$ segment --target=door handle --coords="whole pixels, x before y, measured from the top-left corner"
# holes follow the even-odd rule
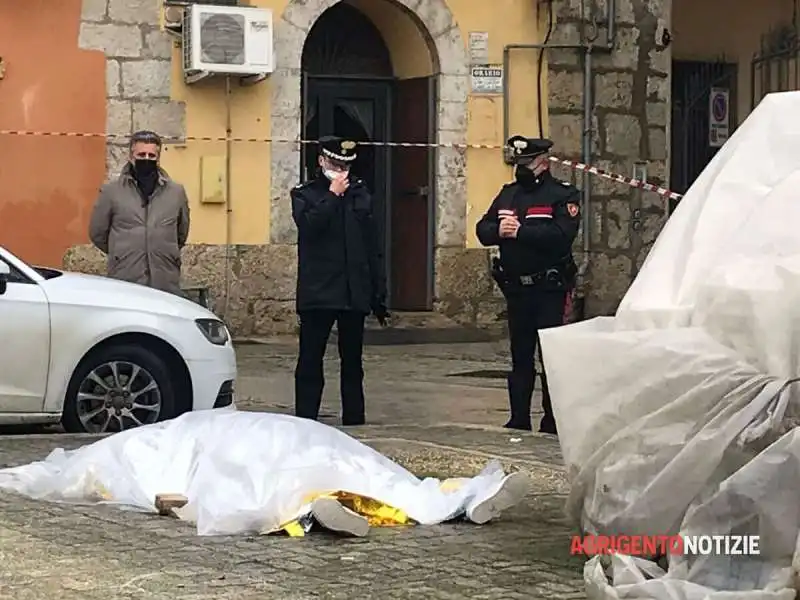
[[[428,197],[429,193],[429,186],[420,186],[416,188],[409,190],[405,190],[402,195],[407,197],[411,196],[415,196]]]

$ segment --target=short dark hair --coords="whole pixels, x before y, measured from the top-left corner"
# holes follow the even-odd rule
[[[133,133],[130,139],[130,148],[131,150],[136,143],[156,144],[159,149],[162,147],[162,139],[157,133],[147,130],[141,130]]]

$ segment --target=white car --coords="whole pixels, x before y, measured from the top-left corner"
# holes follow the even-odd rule
[[[216,408],[233,405],[236,374],[235,352],[227,328],[214,314],[192,301],[142,286],[100,277],[32,267],[0,246],[0,424],[61,423],[67,431],[92,433],[113,432],[178,416],[186,411]]]

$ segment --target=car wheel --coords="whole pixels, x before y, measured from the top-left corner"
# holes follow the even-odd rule
[[[73,433],[113,433],[175,417],[176,400],[173,386],[166,363],[154,352],[141,346],[119,345],[102,349],[90,355],[79,364],[69,384],[62,416],[62,424],[67,431]]]

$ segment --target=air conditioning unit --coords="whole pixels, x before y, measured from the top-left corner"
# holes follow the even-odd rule
[[[192,83],[214,75],[229,75],[241,77],[264,76],[274,71],[273,33],[273,15],[270,9],[234,6],[200,5],[190,5],[185,8],[182,32],[184,76],[187,83]]]

